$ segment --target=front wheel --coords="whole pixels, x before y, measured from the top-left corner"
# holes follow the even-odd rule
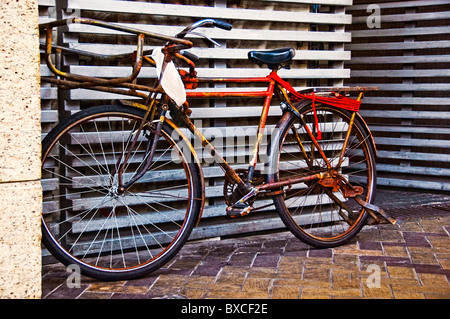
[[[121,280],[137,278],[157,269],[173,258],[187,239],[199,216],[202,194],[199,167],[196,163],[189,143],[168,124],[164,123],[152,162],[141,178],[124,191],[120,189],[118,174],[121,164],[132,144],[145,112],[132,107],[116,105],[94,107],[78,112],[56,126],[43,140],[42,161],[43,209],[42,219],[43,243],[52,254],[65,265],[77,264],[84,275],[102,280]],[[144,168],[154,135],[155,126],[148,122],[140,133],[123,171],[122,178],[123,185]]]
[[[355,201],[355,196],[349,198],[341,184],[343,179],[357,189],[358,196],[369,203],[373,202],[376,183],[375,151],[372,144],[370,135],[359,117],[355,117],[343,157],[340,157],[351,119],[352,113],[338,108],[326,105],[316,105],[317,122],[311,104],[299,109],[300,119],[292,113],[287,113],[281,122],[272,155],[272,162],[273,172],[271,179],[275,181],[300,176],[308,176],[320,173],[330,176],[340,176],[341,180],[329,178],[327,184],[318,180],[300,184],[295,184],[285,189],[284,193],[273,197],[274,203],[284,224],[296,237],[313,246],[321,248],[328,248],[341,245],[349,241],[359,232],[366,222],[369,213]],[[305,129],[305,125],[316,135],[316,122],[322,134],[322,139],[318,142],[322,152],[312,141]],[[330,165],[325,162],[324,155],[327,159]]]

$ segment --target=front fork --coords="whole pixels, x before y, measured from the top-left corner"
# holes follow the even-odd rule
[[[144,155],[143,163],[132,177],[131,179],[124,183],[123,179],[123,175],[131,155],[143,130],[146,130],[148,126],[152,124],[156,109],[155,100],[156,102],[156,93],[155,95],[149,104],[148,109],[137,130],[131,133],[130,137],[132,140],[130,147],[128,149],[124,149],[123,152],[119,158],[115,167],[118,167],[117,172],[111,173],[111,179],[113,179],[116,173],[117,173],[118,185],[117,189],[119,194],[124,192],[128,189],[146,173],[152,163],[158,141],[161,135],[162,126],[163,126],[168,107],[165,98],[159,104],[161,107],[161,112],[154,131],[152,139],[149,139]]]

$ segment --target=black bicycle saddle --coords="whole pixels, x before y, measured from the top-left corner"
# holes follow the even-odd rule
[[[262,51],[252,51],[248,52],[248,58],[259,65],[267,64],[271,68],[281,65],[283,63],[290,62],[295,55],[295,50],[292,48],[281,48],[279,49],[270,50]]]

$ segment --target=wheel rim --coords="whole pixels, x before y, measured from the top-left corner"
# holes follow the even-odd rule
[[[182,237],[192,204],[192,188],[191,177],[182,150],[164,131],[159,142],[154,161],[145,175],[125,192],[118,192],[117,173],[118,159],[129,143],[130,132],[136,131],[140,117],[118,112],[116,114],[96,114],[72,124],[68,129],[61,132],[44,154],[42,168],[44,196],[43,223],[49,239],[67,262],[76,262],[87,268],[107,272],[127,272],[153,264],[162,259],[166,254]],[[124,182],[132,177],[134,172],[142,165],[148,140],[144,135],[152,132],[147,129],[139,139],[136,149],[124,171]]]
[[[316,242],[337,242],[345,240],[357,231],[365,220],[367,213],[353,198],[343,198],[342,188],[336,189],[323,186],[319,180],[305,184],[297,184],[287,191],[283,203],[285,210],[289,212],[291,223],[305,236]],[[300,175],[311,175],[317,173],[332,174],[339,160],[340,151],[348,128],[349,116],[345,113],[335,109],[324,106],[317,106],[316,111],[323,139],[319,142],[333,170],[328,169],[327,165],[311,142],[306,131],[300,124],[298,119],[293,119],[293,123],[285,133],[279,156],[279,170],[278,179]],[[342,165],[338,171],[351,185],[363,188],[363,192],[360,196],[370,203],[374,187],[374,173],[368,146],[369,142],[355,122]],[[315,132],[315,119],[313,110],[303,111],[303,118],[311,131]],[[304,147],[299,146],[298,138]]]

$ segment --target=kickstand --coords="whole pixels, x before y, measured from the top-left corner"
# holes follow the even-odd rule
[[[358,196],[355,196],[355,200],[368,211],[371,216],[372,216],[379,224],[380,220],[376,214],[376,213],[379,214],[385,219],[389,222],[394,225],[397,221],[393,218],[388,215],[383,209],[375,205],[366,202]]]

